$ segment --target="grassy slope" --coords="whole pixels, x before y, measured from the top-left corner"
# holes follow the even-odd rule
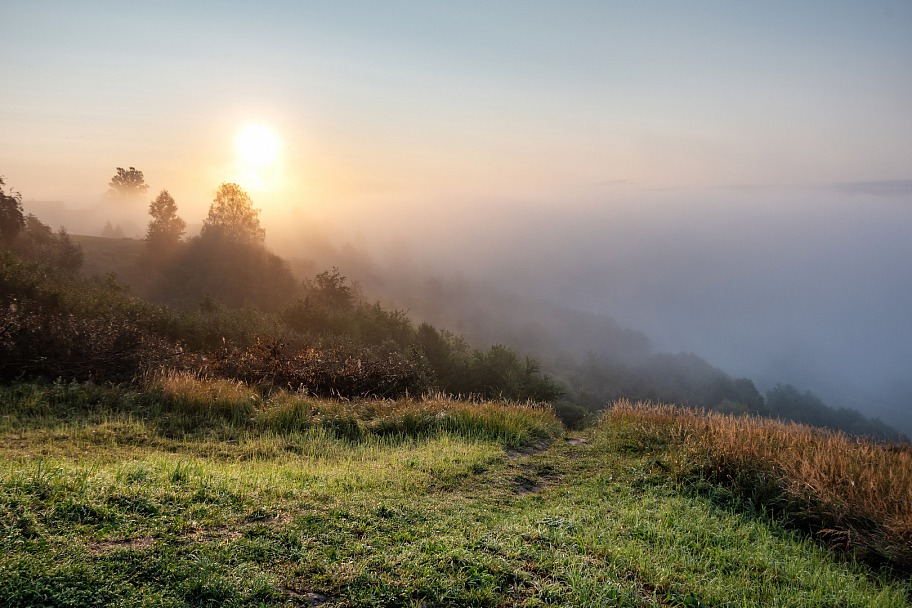
[[[252,422],[192,426],[193,400],[166,385],[156,396],[80,391],[68,401],[67,389],[6,391],[0,421],[0,605],[323,606],[542,606],[907,606],[909,586],[881,578],[777,527],[675,486],[661,465],[663,448],[606,423],[583,434],[557,438],[544,450],[540,438],[557,431],[546,415],[523,410],[432,402],[375,406],[283,398],[264,402],[243,388],[220,390],[223,403],[254,401]],[[360,440],[339,439],[339,419],[357,420]],[[169,398],[185,407],[176,420],[155,409],[155,402]],[[423,411],[423,426],[404,414],[415,407]],[[295,415],[305,403],[309,409],[306,421]],[[464,421],[454,425],[436,424],[451,418]]]

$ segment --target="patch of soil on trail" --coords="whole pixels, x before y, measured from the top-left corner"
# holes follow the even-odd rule
[[[516,449],[511,449],[506,452],[507,456],[512,459],[524,456],[528,456],[540,453],[545,451],[552,445],[552,441],[542,441],[537,443],[536,443]]]

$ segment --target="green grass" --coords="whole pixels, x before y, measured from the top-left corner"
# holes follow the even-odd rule
[[[667,453],[663,442],[631,435],[627,429],[607,423],[563,438],[551,414],[539,407],[455,402],[437,398],[394,402],[334,402],[281,393],[263,394],[245,386],[170,379],[143,393],[71,386],[5,388],[0,397],[0,606],[23,606],[909,606],[910,582],[875,573],[781,528],[776,523],[676,484],[662,466]],[[209,410],[203,394],[223,401]]]

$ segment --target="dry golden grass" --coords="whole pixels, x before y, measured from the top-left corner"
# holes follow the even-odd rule
[[[904,571],[912,571],[912,447],[880,444],[802,425],[752,417],[706,413],[673,406],[619,401],[605,415],[611,422],[626,425],[647,436],[672,442],[672,455],[675,471],[683,477],[698,475],[729,486],[761,508],[771,509],[784,516],[790,523],[811,531],[832,545],[855,551],[860,558],[876,563],[888,563]]]

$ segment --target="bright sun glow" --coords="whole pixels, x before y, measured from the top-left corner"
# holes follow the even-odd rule
[[[275,131],[267,125],[260,123],[250,123],[243,127],[236,135],[235,142],[237,160],[235,180],[245,187],[260,190],[273,190],[279,186],[281,174],[281,142]]]
[[[249,168],[256,169],[269,167],[277,161],[279,150],[279,139],[271,128],[262,124],[250,124],[241,129],[236,138],[236,148],[240,161]]]

